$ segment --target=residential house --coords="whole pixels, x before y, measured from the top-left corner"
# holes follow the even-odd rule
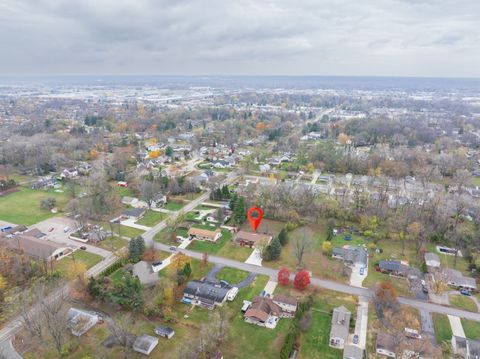
[[[134,209],[129,209],[122,212],[122,216],[132,220],[137,221],[142,218],[145,214],[146,213],[146,209],[144,208],[132,208]]]
[[[158,344],[158,338],[145,334],[140,335],[142,336],[137,337],[134,343],[133,344],[132,349],[137,352],[141,353],[145,355],[150,355],[151,353]]]
[[[100,318],[97,314],[93,312],[85,311],[74,308],[70,308],[67,313],[67,327],[71,329],[72,334],[76,336],[80,336],[84,334],[88,331],[95,325],[99,322]]]
[[[451,343],[454,354],[458,355],[466,359],[480,359],[480,340],[474,340],[462,337],[452,336]]]
[[[207,241],[216,242],[221,236],[221,230],[218,228],[212,231],[212,230],[205,229],[201,228],[191,227],[188,232],[188,236],[193,238],[194,239],[203,241]]]
[[[346,344],[344,350],[343,355],[343,359],[363,359],[364,357],[364,349],[363,349],[357,345],[351,344]]]
[[[161,193],[157,193],[152,199],[151,203],[151,207],[155,208],[159,208],[164,206],[167,202],[167,197],[166,195]]]
[[[47,261],[51,261],[59,259],[70,252],[69,248],[48,240],[44,240],[22,234],[20,234],[0,242],[0,243],[4,245],[9,249],[15,252],[24,254],[35,259]]]
[[[262,164],[258,166],[260,167],[259,168],[260,172],[265,173],[270,171],[271,170],[271,166],[268,164]]]
[[[297,299],[286,295],[280,294],[274,296],[272,299],[274,303],[278,305],[281,309],[282,311],[281,316],[284,317],[294,317],[295,314],[297,309],[298,305]]]
[[[441,264],[440,261],[440,259],[438,255],[434,253],[428,252],[427,254],[426,252],[424,257],[428,272],[433,272],[439,269]]]
[[[350,321],[351,317],[351,313],[348,309],[343,306],[341,306],[334,309],[333,312],[331,326],[329,345],[334,348],[343,349],[345,345],[345,341],[347,340],[349,333]]]
[[[402,276],[406,276],[408,272],[409,268],[408,264],[407,263],[403,261],[393,260],[383,260],[379,262],[379,268],[381,272]]]
[[[476,282],[474,278],[464,276],[460,271],[448,268],[442,270],[447,280],[447,284],[452,287],[459,289],[464,289],[472,291],[476,291],[477,287]]]
[[[272,329],[276,327],[282,311],[281,307],[274,302],[271,298],[260,296],[256,296],[258,297],[253,298],[252,303],[247,311],[245,312],[244,317],[245,321],[248,323],[254,324]]]
[[[356,266],[367,267],[368,263],[368,254],[366,249],[362,247],[352,246],[347,245],[341,248],[337,247],[332,249],[332,258],[339,259],[344,261],[345,265],[353,267]]]
[[[255,233],[244,231],[240,230],[242,231],[237,232],[234,237],[234,242],[241,246],[244,246],[253,247],[258,244],[268,245],[272,239],[272,236],[268,234]]]
[[[37,228],[33,228],[28,230],[24,232],[23,231],[23,235],[31,237],[36,237],[34,238],[40,239],[46,236],[46,234],[41,231]]]
[[[137,277],[142,284],[146,286],[150,286],[154,285],[158,282],[160,278],[158,274],[158,271],[154,271],[154,270],[150,264],[144,261],[141,261],[133,265],[132,274]]]
[[[207,280],[202,281],[194,280],[187,283],[182,301],[188,303],[192,303],[206,308],[211,310],[215,308],[215,306],[222,306],[225,302],[228,294],[232,288],[232,287],[224,282]]]
[[[57,183],[57,179],[53,177],[46,177],[48,178],[43,178],[32,184],[31,188],[33,189],[48,188],[54,188]]]
[[[395,345],[393,336],[385,333],[377,333],[376,342],[376,353],[380,355],[386,356],[392,358],[396,358],[395,349]]]

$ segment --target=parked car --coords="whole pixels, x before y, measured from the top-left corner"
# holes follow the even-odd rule
[[[65,229],[63,230],[65,234],[66,233],[70,231],[70,227],[67,226],[63,228]]]
[[[460,292],[460,294],[467,296],[471,296],[472,295],[470,291],[465,289],[462,289]]]
[[[353,338],[353,344],[358,344],[359,340],[359,339],[358,335],[354,335]]]
[[[173,246],[171,246],[168,248],[172,251],[176,251],[177,247]]]
[[[81,246],[80,249],[82,250],[86,250],[87,249],[86,246]]]
[[[360,273],[359,271],[360,275],[364,275],[365,271],[365,269],[366,268],[362,267],[360,269]]]

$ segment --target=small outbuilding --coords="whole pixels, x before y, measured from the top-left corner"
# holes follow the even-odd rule
[[[150,355],[151,353],[155,348],[158,344],[158,338],[145,334],[140,335],[142,336],[137,337],[134,343],[133,344],[132,349],[137,352],[141,353],[145,355]]]

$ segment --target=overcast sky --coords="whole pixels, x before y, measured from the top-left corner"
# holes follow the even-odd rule
[[[279,75],[356,75],[480,77],[480,0],[237,0],[30,0],[0,0],[0,75],[101,74],[158,74],[181,75],[224,74]]]

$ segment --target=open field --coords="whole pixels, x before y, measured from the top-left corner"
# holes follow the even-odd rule
[[[41,208],[40,203],[42,199],[52,197],[56,199],[56,206],[60,212],[63,211],[68,201],[67,195],[62,192],[56,192],[53,190],[33,190],[29,188],[19,187],[17,192],[12,193],[5,196],[0,197],[0,219],[15,224],[31,225],[52,217],[56,215],[47,210]]]

